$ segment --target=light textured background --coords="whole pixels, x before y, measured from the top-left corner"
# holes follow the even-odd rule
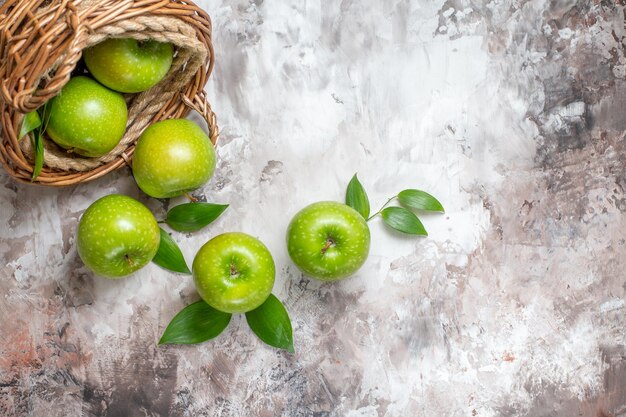
[[[217,175],[201,192],[210,201],[231,203],[229,210],[209,229],[193,235],[175,235],[189,262],[202,244],[217,233],[240,230],[259,237],[274,253],[278,271],[274,292],[284,300],[294,322],[296,355],[275,351],[259,342],[239,316],[219,339],[198,346],[157,348],[156,342],[174,313],[197,299],[191,279],[150,266],[130,278],[116,282],[94,277],[77,258],[74,235],[80,215],[95,198],[118,191],[141,199],[162,218],[167,204],[141,196],[126,169],[93,183],[57,191],[14,184],[4,172],[0,178],[0,416],[172,416],[533,416],[626,416],[626,216],[626,75],[625,6],[609,1],[392,1],[271,1],[213,0],[200,2],[213,17],[217,65],[207,88],[222,127]],[[356,276],[338,284],[321,284],[302,276],[287,258],[283,233],[295,211],[316,200],[341,200],[353,172],[358,172],[376,207],[401,188],[420,187],[441,198],[447,214],[423,216],[430,238],[404,238],[386,231],[377,219],[371,224],[373,243],[369,260]]]

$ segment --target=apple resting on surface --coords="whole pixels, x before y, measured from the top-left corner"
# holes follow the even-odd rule
[[[257,239],[244,233],[225,233],[212,239],[203,246],[197,254],[193,262],[193,276],[197,291],[204,301],[215,309],[229,313],[243,313],[253,310],[261,305],[270,295],[275,280],[275,265],[271,254],[264,244]]]
[[[157,252],[160,241],[160,230],[156,220],[148,208],[133,198],[122,195],[113,194],[101,198],[94,202],[85,212],[79,221],[77,236],[77,247],[79,255],[86,266],[98,274],[108,278],[119,278],[130,274],[138,270],[151,261]]]
[[[194,123],[185,119],[172,119],[155,123],[146,129],[138,140],[133,158],[132,168],[135,179],[140,189],[150,196],[157,198],[169,198],[178,196],[195,189],[206,183],[212,177],[216,164],[216,155],[212,144],[202,129]]]
[[[363,264],[367,258],[370,246],[370,232],[367,223],[359,213],[347,205],[335,202],[319,202],[307,206],[295,215],[290,224],[287,231],[288,254],[300,270],[313,277],[325,281],[335,281],[346,277],[357,271]]]
[[[51,100],[44,117],[48,119],[46,132],[55,143],[80,155],[88,157],[97,157],[108,153],[117,145],[123,136],[126,128],[128,114],[126,103],[122,95],[103,86],[96,81],[84,76],[73,77],[64,87],[59,94]]]
[[[153,40],[140,41],[135,39],[108,39],[85,50],[84,55],[85,62],[91,74],[101,83],[114,90],[125,93],[138,93],[149,89],[162,80],[168,72],[172,63],[174,50],[172,45],[168,43],[163,43]]]

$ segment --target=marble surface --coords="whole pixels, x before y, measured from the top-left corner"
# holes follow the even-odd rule
[[[86,185],[57,190],[17,185],[2,171],[0,181],[0,416],[107,416],[194,417],[207,416],[555,416],[626,417],[626,141],[626,11],[622,1],[469,1],[463,0],[273,1],[212,0],[200,2],[213,17],[217,64],[207,89],[222,128],[217,175],[198,193],[210,201],[231,203],[229,210],[207,230],[191,235],[174,235],[189,262],[207,239],[224,231],[243,231],[261,238],[274,254],[278,272],[274,291],[285,303],[294,323],[296,355],[266,348],[237,316],[219,339],[193,347],[157,347],[156,341],[175,312],[197,299],[191,279],[150,266],[125,281],[109,281],[92,276],[76,254],[75,231],[80,214],[98,197],[118,191],[141,199],[161,218],[168,205],[139,193],[127,169]],[[444,202],[447,214],[422,217],[431,236],[419,240],[389,233],[378,220],[371,224],[373,241],[370,259],[354,278],[335,284],[322,284],[302,276],[287,257],[284,236],[289,219],[299,208],[318,200],[342,200],[348,179],[357,171],[376,207],[401,188],[416,187],[430,191]]]

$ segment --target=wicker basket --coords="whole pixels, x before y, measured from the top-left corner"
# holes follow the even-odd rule
[[[126,96],[129,110],[129,117],[125,135],[114,150],[100,158],[86,158],[71,154],[57,146],[50,140],[44,140],[44,168],[34,183],[50,186],[67,186],[96,179],[129,163],[133,153],[136,140],[147,126],[160,120],[184,117],[192,107],[207,120],[211,141],[215,145],[218,135],[216,120],[203,90],[214,64],[210,18],[203,10],[187,0],[6,0],[0,7],[0,121],[2,128],[2,139],[0,143],[0,161],[6,170],[19,181],[31,183],[33,168],[33,153],[30,140],[18,138],[24,115],[40,107],[57,94],[70,78],[81,58],[82,50],[111,37],[122,38],[153,39],[174,44],[176,52],[170,72],[159,84],[145,92]]]

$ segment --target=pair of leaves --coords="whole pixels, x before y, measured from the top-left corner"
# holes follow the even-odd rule
[[[23,120],[19,135],[19,141],[25,136],[32,132],[31,141],[34,154],[35,163],[33,169],[32,177],[33,182],[39,175],[43,167],[44,153],[43,141],[42,137],[46,126],[42,126],[42,121],[38,111],[33,111],[33,112],[26,114]]]
[[[378,214],[380,214],[385,224],[398,231],[409,234],[427,236],[427,233],[421,221],[410,209],[429,211],[443,212],[444,210],[440,202],[433,196],[421,190],[411,189],[404,190],[388,200],[386,204],[376,213],[370,217],[370,206],[368,197],[362,185],[355,174],[348,185],[346,193],[346,204],[355,209],[364,219],[369,220]],[[396,197],[403,207],[385,207]]]
[[[217,337],[228,325],[233,315],[216,310],[201,300],[186,307],[177,314],[169,324],[158,344],[193,344],[203,342]],[[283,305],[274,295],[270,294],[267,300],[258,308],[246,313],[246,319],[251,329],[262,341],[271,346],[294,353],[292,326],[287,312]]]
[[[208,203],[193,202],[179,205],[174,207],[168,211],[165,221],[173,230],[184,232],[191,232],[199,230],[216,220],[226,209],[229,205],[223,205]],[[153,262],[165,269],[184,274],[192,274],[179,247],[174,240],[166,231],[161,228],[160,233],[161,238],[159,248],[153,260]]]

